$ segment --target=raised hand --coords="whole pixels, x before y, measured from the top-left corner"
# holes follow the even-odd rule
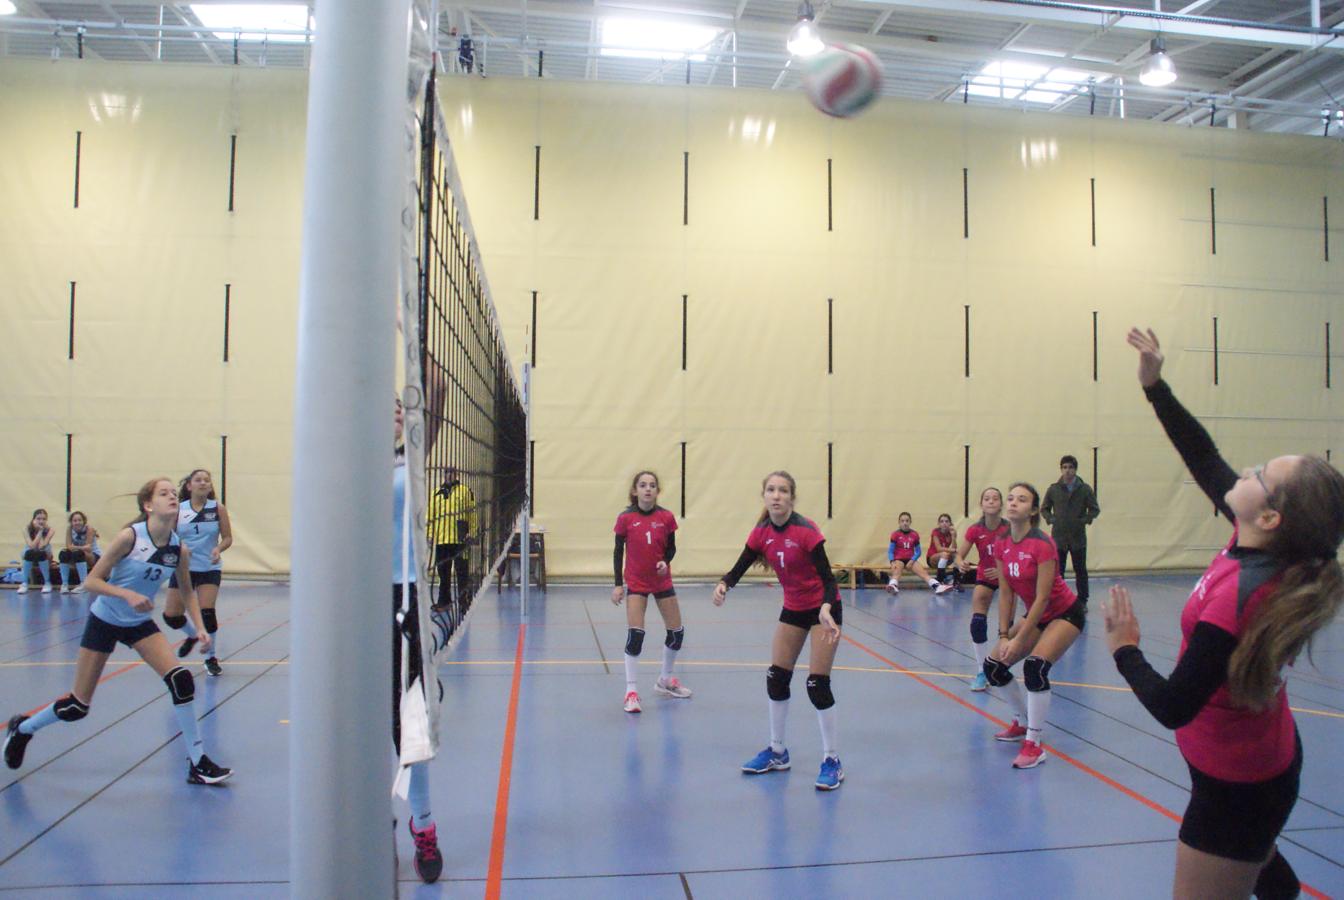
[[[1140,357],[1138,375],[1141,385],[1146,388],[1155,384],[1160,378],[1164,359],[1157,336],[1150,328],[1143,331],[1135,327],[1128,332],[1127,343],[1139,351]]]

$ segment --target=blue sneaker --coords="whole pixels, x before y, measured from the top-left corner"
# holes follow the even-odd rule
[[[970,685],[970,690],[974,692],[983,692],[987,690],[988,686],[987,680],[983,670],[976,673]]]
[[[788,770],[791,766],[787,748],[780,753],[776,753],[768,746],[741,766],[743,772],[753,774],[762,774],[774,770]]]
[[[838,757],[825,757],[821,764],[819,774],[815,783],[816,789],[829,791],[837,789],[845,777]]]

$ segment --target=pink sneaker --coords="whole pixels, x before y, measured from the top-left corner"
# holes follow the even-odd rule
[[[939,583],[934,589],[935,595],[941,595],[953,590],[953,585],[949,583]]]
[[[1036,767],[1045,761],[1047,757],[1038,743],[1030,740],[1024,740],[1019,753],[1013,762],[1012,767],[1018,769],[1026,769]]]
[[[423,831],[416,831],[413,822],[408,823],[415,847],[414,867],[418,876],[426,883],[434,883],[440,878],[443,867],[443,859],[437,843],[436,824],[432,824]]]
[[[664,695],[676,698],[683,699],[692,697],[692,691],[681,684],[675,676],[670,676],[666,679],[659,678],[655,684],[655,692]]]
[[[630,691],[625,695],[624,708],[625,713],[641,713],[642,710],[638,694],[634,691]]]
[[[1006,742],[1012,742],[1023,741],[1026,735],[1027,729],[1019,723],[1017,719],[1014,719],[1009,727],[995,734],[994,738],[999,741]]]

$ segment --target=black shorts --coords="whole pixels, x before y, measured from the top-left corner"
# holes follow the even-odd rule
[[[193,589],[203,585],[212,585],[218,587],[221,583],[222,572],[218,570],[200,572],[192,571],[190,574]],[[170,578],[168,586],[171,589],[179,589],[179,583],[175,572]]]
[[[999,586],[997,582],[990,582],[983,580],[977,579],[974,585],[984,587],[993,592],[998,590]]]
[[[49,549],[43,550],[28,548],[23,553],[22,557],[23,561],[34,562],[50,561],[52,555]]]
[[[1053,617],[1047,621],[1039,623],[1038,627],[1043,631],[1046,625],[1053,621],[1064,621],[1075,626],[1081,632],[1086,626],[1086,602],[1078,598],[1075,603],[1058,616]]]
[[[89,613],[79,647],[101,653],[112,653],[119,642],[131,647],[142,639],[161,631],[152,619],[132,626],[119,626],[104,621],[95,614]]]
[[[1223,858],[1262,864],[1271,854],[1277,840],[1297,800],[1303,758],[1302,743],[1297,735],[1295,759],[1286,771],[1266,781],[1249,783],[1230,782],[1214,778],[1190,766],[1192,787],[1190,800],[1179,831],[1179,841],[1197,850]]]
[[[410,602],[407,616],[402,621],[398,622],[402,606],[402,584],[394,584],[392,588],[392,603],[393,625],[391,630],[393,663],[392,670],[392,710],[394,747],[400,754],[400,706],[402,694],[401,672],[403,636],[412,648],[419,644],[418,594],[416,584],[412,583],[409,587]],[[422,666],[421,654],[417,651],[411,653],[407,663],[409,684],[421,676]]]
[[[670,598],[676,596],[675,588],[665,590],[651,593],[647,592],[627,590],[627,596],[639,596],[652,597],[655,601]]]
[[[785,624],[808,630],[820,624],[820,606],[807,610],[791,610],[787,608],[782,608],[778,621]],[[832,602],[831,614],[837,626],[842,625],[843,614],[841,601],[836,600]]]

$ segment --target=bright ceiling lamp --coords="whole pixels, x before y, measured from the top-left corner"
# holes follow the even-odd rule
[[[1166,52],[1163,38],[1159,36],[1153,39],[1151,43],[1151,54],[1142,68],[1139,79],[1143,85],[1151,87],[1161,87],[1173,83],[1177,78],[1177,71],[1171,58]]]
[[[222,40],[232,40],[236,34],[245,41],[291,42],[300,43],[308,40],[305,34],[275,34],[270,32],[279,31],[305,32],[310,28],[309,9],[306,4],[267,4],[198,3],[190,5],[190,9],[203,26],[213,31],[215,37]]]
[[[0,0],[0,15],[9,15],[17,12],[17,6],[10,0]]]
[[[664,21],[655,19],[603,18],[600,22],[600,55],[605,56],[666,60],[671,59],[687,59],[693,61],[704,61],[707,57],[707,48],[723,34],[719,29],[710,26]]]
[[[807,57],[815,55],[824,49],[824,45],[814,21],[815,13],[810,0],[802,0],[798,9],[798,21],[791,31],[786,42],[786,47],[791,55],[798,57]]]

